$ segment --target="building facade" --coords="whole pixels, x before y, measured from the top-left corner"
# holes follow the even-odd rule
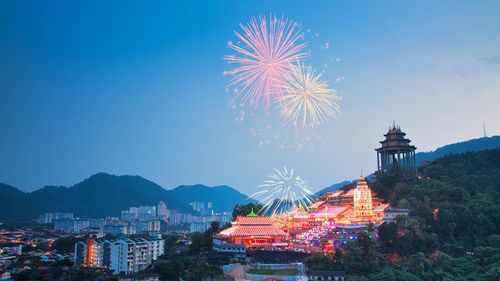
[[[39,215],[39,217],[38,222],[41,224],[47,224],[52,223],[55,221],[53,220],[68,219],[73,219],[75,214],[66,212],[67,213],[54,213],[50,212],[48,213],[44,213]]]
[[[74,257],[75,267],[92,267],[107,268],[113,271],[113,274],[132,274],[144,270],[162,255],[164,254],[164,241],[159,234],[151,238],[124,238],[113,240],[88,239],[84,242],[82,241],[75,244]]]

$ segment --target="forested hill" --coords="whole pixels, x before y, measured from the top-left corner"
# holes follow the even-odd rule
[[[385,262],[386,267],[380,266],[378,275],[381,279],[373,278],[369,280],[389,280],[387,276],[398,275],[398,269],[404,268],[419,280],[500,280],[500,264],[500,212],[500,149],[448,155],[420,167],[417,175],[409,173],[405,170],[396,168],[386,173],[376,173],[376,179],[372,184],[373,189],[395,206],[411,208],[410,216],[393,224],[384,224],[379,228],[378,255],[383,258],[392,257]],[[407,280],[412,280],[411,276],[406,276]]]
[[[429,152],[420,152],[416,154],[417,165],[427,161],[431,161],[440,157],[450,154],[454,153],[458,153],[480,151],[490,149],[496,149],[500,148],[500,136],[494,136],[490,137],[485,137],[451,144],[440,147],[433,151]]]

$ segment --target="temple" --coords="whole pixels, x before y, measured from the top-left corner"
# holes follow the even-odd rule
[[[239,216],[232,222],[230,227],[219,232],[213,238],[214,250],[222,252],[225,251],[238,251],[242,248],[266,248],[283,247],[288,246],[287,239],[288,234],[273,224],[271,217],[263,216],[257,216],[253,211],[247,216]]]
[[[394,124],[385,135],[385,140],[380,141],[382,147],[375,149],[377,152],[377,163],[378,171],[386,171],[395,165],[398,165],[412,170],[416,169],[416,160],[415,153],[416,147],[410,144],[411,140],[406,138],[405,137],[405,133],[401,131],[400,127]]]
[[[362,173],[354,188],[339,190],[322,194],[309,206],[308,210],[297,209],[270,216],[257,216],[253,211],[246,217],[237,217],[230,228],[223,230],[214,236],[214,250],[219,252],[234,253],[245,253],[247,249],[282,249],[306,252],[323,251],[333,251],[339,247],[344,247],[350,240],[354,240],[362,233],[367,233],[372,236],[377,234],[366,232],[371,230],[370,225],[376,227],[384,222],[391,222],[399,215],[407,215],[408,210],[392,208],[389,204],[385,203],[373,193]]]

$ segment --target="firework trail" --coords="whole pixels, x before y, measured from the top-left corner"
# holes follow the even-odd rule
[[[238,85],[240,88],[237,94],[241,99],[242,103],[250,102],[251,105],[258,106],[261,102],[267,109],[273,98],[281,96],[281,89],[285,81],[285,76],[289,74],[291,62],[302,60],[307,54],[303,50],[307,44],[298,42],[303,36],[296,23],[284,17],[278,18],[275,16],[270,15],[268,22],[265,16],[260,15],[258,19],[252,17],[248,25],[240,24],[243,33],[234,32],[243,46],[236,45],[230,42],[229,47],[238,53],[235,55],[230,55],[223,57],[227,62],[240,65],[233,69],[223,73],[232,77],[229,85]]]
[[[327,120],[336,116],[339,112],[338,102],[342,99],[336,93],[336,91],[330,88],[327,82],[321,79],[322,73],[316,74],[311,66],[305,66],[301,62],[290,65],[290,72],[286,77],[286,83],[281,85],[284,94],[277,98],[276,101],[281,107],[281,115],[285,120],[290,121],[295,125],[314,127]]]
[[[257,188],[261,189],[250,197],[259,200],[264,207],[260,210],[262,214],[268,214],[270,210],[274,214],[284,211],[289,208],[295,208],[306,209],[312,202],[312,197],[314,194],[311,187],[309,185],[308,181],[302,179],[301,176],[295,174],[294,170],[284,167],[283,171],[276,169],[274,169],[273,173],[269,174],[266,180]]]

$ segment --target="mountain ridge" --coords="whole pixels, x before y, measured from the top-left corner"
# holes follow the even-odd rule
[[[201,184],[195,186],[196,192],[189,190],[189,186],[181,186],[168,190],[151,181],[139,176],[122,175],[118,176],[100,172],[86,178],[80,182],[69,187],[48,185],[31,192],[25,192],[16,187],[0,183],[0,221],[25,221],[33,219],[43,212],[73,212],[76,216],[91,217],[120,216],[120,211],[132,206],[147,205],[157,205],[159,201],[164,201],[169,209],[174,209],[181,212],[194,213],[189,203],[195,201],[213,202],[214,211],[231,211],[236,204],[246,202],[247,196],[228,186],[209,187]],[[189,194],[202,194],[204,197],[194,196],[185,196]]]

